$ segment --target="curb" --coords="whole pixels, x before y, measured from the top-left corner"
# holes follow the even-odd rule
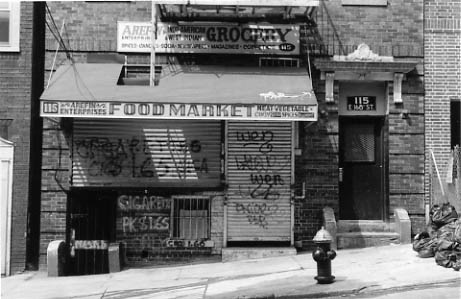
[[[273,295],[267,296],[247,297],[250,299],[274,299],[278,298],[283,299],[302,299],[319,298],[342,297],[348,296],[350,295],[355,296],[365,294],[370,295],[384,293],[396,293],[401,292],[412,289],[419,289],[436,288],[442,284],[449,284],[457,282],[461,282],[461,277],[458,279],[454,279],[442,280],[424,283],[416,284],[412,284],[395,287],[383,288],[378,288],[372,289],[377,286],[363,287],[356,289],[340,291],[313,293],[290,295]],[[364,291],[368,289],[370,291]]]

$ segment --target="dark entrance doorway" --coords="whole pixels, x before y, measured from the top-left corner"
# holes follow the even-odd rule
[[[82,191],[72,193],[69,210],[70,212],[70,222],[68,238],[68,242],[71,246],[70,269],[71,274],[76,275],[99,274],[109,272],[108,259],[108,246],[110,242],[115,240],[116,195],[111,192]]]
[[[339,163],[340,219],[347,220],[380,220],[384,219],[384,169],[383,146],[383,118],[379,117],[340,117],[339,130]]]

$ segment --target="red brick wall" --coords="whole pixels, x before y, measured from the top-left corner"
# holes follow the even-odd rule
[[[8,134],[7,139],[13,142],[15,147],[14,156],[13,181],[11,249],[11,275],[23,270],[25,267],[26,251],[26,242],[27,210],[29,186],[29,165],[30,143],[30,124],[31,112],[30,108],[31,94],[31,69],[32,65],[31,60],[32,34],[32,13],[33,3],[21,3],[20,30],[20,52],[14,53],[0,52],[0,119],[12,119],[11,125],[8,128]]]
[[[41,175],[42,173],[41,204],[40,243],[40,265],[46,265],[46,258],[47,248],[50,242],[56,240],[65,240],[67,203],[67,193],[69,190],[69,184],[71,164],[70,153],[70,132],[63,129],[62,123],[58,120],[44,119],[43,128],[43,141],[42,150],[43,154]]]
[[[98,2],[76,1],[63,2],[59,1],[52,1],[47,3],[53,15],[57,26],[60,30],[64,19],[66,31],[63,35],[65,42],[69,41],[70,49],[77,50],[85,52],[90,51],[116,51],[117,33],[117,21],[149,21],[151,18],[151,2],[112,2],[109,4],[102,1]],[[47,33],[47,49],[52,50],[56,49],[56,42],[51,34]]]
[[[355,50],[358,44],[364,42],[369,45],[373,52],[383,56],[410,57],[422,57],[423,25],[423,0],[398,0],[388,1],[388,5],[384,7],[362,6],[341,6],[341,0],[323,0],[326,10],[323,7],[321,3],[318,9],[317,16],[317,22],[319,25],[319,29],[325,41],[329,41],[329,47],[333,47],[333,38],[335,29],[347,54]],[[335,49],[334,54],[341,54],[338,50],[338,40],[336,40],[334,47]],[[328,16],[327,11],[335,28],[328,24]]]
[[[393,217],[393,212],[395,208],[402,208],[406,209],[412,222],[412,233],[414,234],[424,230],[424,113],[424,94],[423,83],[424,77],[416,71],[413,71],[406,75],[406,79],[402,85],[402,95],[403,103],[399,104],[393,104],[393,83],[389,83],[389,115],[388,117],[389,127],[389,208],[391,220]],[[406,119],[402,114],[405,111],[409,113]]]
[[[429,200],[429,172],[430,154],[429,150],[433,149],[442,178],[444,178],[447,170],[447,162],[450,152],[450,99],[461,99],[461,5],[461,1],[437,0],[425,0],[425,17],[424,32],[425,76],[426,80],[425,89],[425,101],[426,155],[426,199]]]

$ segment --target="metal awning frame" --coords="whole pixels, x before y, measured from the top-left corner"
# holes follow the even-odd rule
[[[166,4],[189,5],[206,5],[219,6],[231,5],[254,6],[319,6],[319,0],[153,0],[157,4]]]
[[[302,19],[311,16],[315,8],[319,5],[319,1],[315,1],[309,0],[305,1],[295,0],[286,1],[258,0],[254,1],[242,0],[224,0],[220,1],[204,0],[188,1],[161,0],[152,2],[158,5],[161,20],[184,20],[207,21],[213,20],[218,21],[246,21],[250,20],[255,21],[270,21],[273,19],[287,20]]]

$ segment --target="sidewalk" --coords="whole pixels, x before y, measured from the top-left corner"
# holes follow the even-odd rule
[[[332,262],[332,274],[336,276],[335,283],[320,286],[313,277],[317,274],[316,265],[310,253],[293,256],[223,263],[212,263],[183,266],[170,266],[158,268],[128,269],[118,273],[99,275],[64,277],[48,277],[44,271],[32,272],[1,279],[1,298],[8,299],[19,298],[23,299],[58,298],[104,298],[108,299],[135,298],[249,298],[280,297],[316,298],[328,295],[345,295],[380,290],[453,281],[461,281],[461,273],[436,265],[434,258],[423,259],[418,257],[410,245],[393,245],[388,246],[349,250],[339,250],[336,258]]]

